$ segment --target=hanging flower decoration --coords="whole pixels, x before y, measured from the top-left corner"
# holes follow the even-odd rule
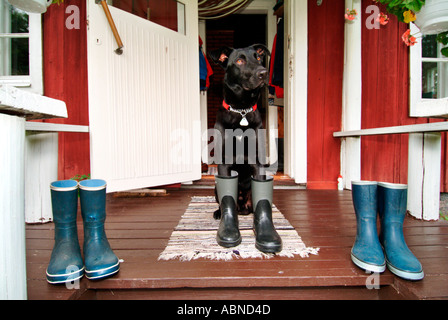
[[[409,23],[416,20],[416,16],[414,12],[412,10],[408,10],[403,13],[403,20],[405,23]]]
[[[388,13],[396,16],[400,22],[409,23],[416,21],[416,12],[418,13],[426,3],[426,0],[372,0],[374,3],[381,4],[385,6]],[[417,42],[415,36],[410,34],[410,30],[407,30],[402,36],[403,42],[408,46],[412,46]],[[445,46],[448,45],[448,30],[438,34],[437,38],[437,42]],[[389,19],[386,14],[380,13],[376,21],[377,21],[382,25],[386,25]],[[441,49],[442,55],[448,57],[448,46]]]
[[[389,21],[389,19],[388,15],[383,13],[384,12],[380,12],[380,14],[378,14],[378,16],[376,20],[378,22],[382,25],[386,25]]]
[[[408,46],[413,46],[416,42],[417,44],[416,38],[412,35],[410,33],[410,29],[409,29],[402,35],[402,39],[404,43]]]
[[[415,11],[419,11],[422,5],[423,4],[421,0],[404,1],[386,0],[372,0],[377,3],[381,3],[388,6],[387,7],[388,12],[393,14],[397,16],[398,20],[405,23],[409,23],[416,20],[416,16]],[[401,37],[404,43],[408,46],[412,46],[417,42],[415,36],[410,34],[409,28]],[[387,14],[380,12],[376,20],[378,22],[383,26],[388,24],[389,18]]]
[[[351,9],[351,10],[347,8],[346,10],[345,17],[346,20],[352,21],[356,18],[357,14],[357,11],[355,9]]]

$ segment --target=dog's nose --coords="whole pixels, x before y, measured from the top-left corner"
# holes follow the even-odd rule
[[[267,74],[267,70],[262,70],[258,72],[258,76],[260,80],[262,80],[266,79]]]

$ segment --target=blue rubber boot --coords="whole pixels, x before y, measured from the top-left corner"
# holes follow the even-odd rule
[[[50,184],[53,215],[55,227],[55,241],[49,264],[46,271],[46,277],[48,282],[52,284],[57,284],[71,282],[81,278],[84,274],[84,266],[79,245],[76,220],[77,220],[78,196],[78,185],[77,181],[71,180],[54,181]]]
[[[355,211],[357,223],[357,230],[356,239],[351,251],[351,259],[358,267],[371,272],[384,272],[386,267],[385,258],[378,236],[377,229],[377,182],[365,181],[352,181],[352,193],[353,203]]]
[[[407,205],[407,185],[378,182],[378,207],[381,223],[381,227],[380,240],[385,251],[387,267],[391,272],[400,277],[409,280],[421,280],[425,276],[421,264],[407,246],[404,238],[403,229],[403,224],[406,213]]]
[[[90,180],[84,180],[79,183],[81,208],[84,227],[84,243],[83,247],[85,266],[85,274],[88,279],[102,279],[118,272],[120,265],[119,260],[112,250],[106,236],[104,225],[106,217],[106,182],[103,180],[94,179]]]

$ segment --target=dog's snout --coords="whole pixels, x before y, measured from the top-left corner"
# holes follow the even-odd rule
[[[259,79],[262,80],[266,79],[267,75],[267,70],[265,69],[261,70],[257,73]]]

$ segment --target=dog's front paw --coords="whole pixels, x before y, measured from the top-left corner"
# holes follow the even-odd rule
[[[252,206],[246,203],[242,205],[239,205],[238,210],[239,215],[248,215],[252,213],[253,212],[252,207]]]
[[[220,220],[221,218],[221,210],[219,209],[217,209],[213,214],[214,219],[216,220]]]

